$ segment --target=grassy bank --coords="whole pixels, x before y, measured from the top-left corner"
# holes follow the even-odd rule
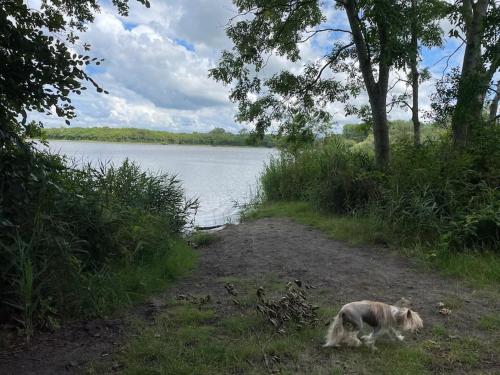
[[[16,154],[1,153],[0,259],[0,323],[17,327],[29,337],[39,327],[55,327],[68,318],[90,318],[107,314],[142,299],[146,296],[165,287],[168,282],[192,268],[196,260],[193,251],[180,237],[190,218],[190,213],[197,207],[197,201],[186,201],[181,185],[174,177],[143,172],[134,164],[126,161],[120,166],[85,167],[81,169],[72,169],[61,157],[28,149],[27,152]]]
[[[500,257],[492,252],[467,251],[455,252],[428,245],[407,245],[401,244],[398,234],[394,232],[379,219],[373,217],[361,216],[331,215],[320,212],[307,202],[278,202],[264,204],[245,213],[244,219],[254,219],[272,217],[288,217],[302,224],[309,225],[325,232],[334,239],[342,240],[354,245],[388,245],[392,248],[412,256],[416,257],[422,261],[422,265],[435,268],[447,275],[459,277],[464,279],[476,286],[498,288],[500,284]]]
[[[43,134],[47,139],[62,140],[87,141],[118,142],[141,143],[166,144],[207,145],[234,146],[253,146],[274,147],[276,143],[273,137],[267,135],[261,140],[257,140],[246,134],[235,134],[227,132],[222,129],[218,128],[206,133],[175,133],[164,131],[158,131],[134,128],[114,128],[104,127],[82,128],[49,128],[43,129]]]

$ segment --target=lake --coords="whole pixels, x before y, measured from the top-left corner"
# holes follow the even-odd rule
[[[207,226],[218,225],[230,222],[237,222],[239,218],[239,211],[236,205],[248,203],[255,194],[257,189],[259,176],[263,170],[265,162],[278,151],[269,148],[243,147],[172,145],[114,143],[92,142],[57,141],[52,140],[48,143],[51,151],[64,154],[78,163],[90,162],[94,165],[100,161],[109,161],[117,165],[127,158],[137,163],[144,169],[174,174],[181,180],[187,197],[199,198],[200,206],[195,221],[197,226]]]

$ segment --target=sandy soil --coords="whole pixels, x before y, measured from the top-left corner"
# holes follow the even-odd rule
[[[500,311],[500,301],[488,293],[471,289],[459,280],[443,277],[436,273],[426,271],[414,261],[383,248],[363,247],[353,247],[331,239],[321,232],[285,219],[262,219],[227,228],[217,233],[218,241],[200,250],[199,267],[189,276],[177,282],[162,295],[152,298],[149,302],[134,309],[131,314],[148,321],[165,306],[167,300],[178,294],[210,295],[214,300],[226,298],[222,279],[230,277],[255,280],[256,284],[261,280],[272,278],[278,282],[299,279],[318,287],[314,290],[315,298],[322,298],[322,304],[336,306],[355,300],[368,299],[393,303],[402,297],[412,300],[414,310],[419,311],[428,328],[438,323],[445,324],[450,332],[479,336],[486,334],[477,328],[477,320],[484,315],[492,315]],[[110,372],[119,371],[120,365],[113,361],[113,355],[126,340],[127,326],[124,319],[114,319],[75,323],[51,334],[41,334],[35,338],[29,347],[19,344],[9,351],[0,352],[0,374],[72,374],[83,373],[91,361],[106,361]],[[489,358],[480,363],[480,369],[487,373],[500,373],[500,358]],[[445,316],[439,313],[439,302],[446,302],[452,309],[452,314]]]

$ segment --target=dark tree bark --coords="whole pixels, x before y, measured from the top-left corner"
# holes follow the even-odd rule
[[[417,0],[412,0],[411,5],[413,15],[411,25],[411,44],[412,52],[410,65],[412,86],[412,119],[414,131],[414,143],[417,147],[421,142],[420,128],[419,113],[419,87],[418,56],[418,36],[417,13]]]
[[[379,70],[378,81],[376,81],[373,73],[374,67],[370,58],[365,38],[361,29],[356,6],[356,1],[352,0],[347,0],[343,4],[347,14],[352,33],[353,40],[356,46],[359,64],[368,95],[373,117],[373,126],[375,150],[375,156],[378,167],[385,168],[388,164],[390,155],[389,148],[389,137],[387,113],[387,99],[389,75],[389,71],[390,67],[387,54],[387,27],[383,23],[378,25],[379,29],[379,33],[381,54],[378,70]]]
[[[480,120],[484,101],[487,89],[492,76],[486,69],[483,64],[481,52],[481,37],[488,6],[488,0],[479,0],[474,3],[473,0],[463,0],[462,13],[466,29],[466,46],[464,54],[462,70],[458,90],[457,103],[452,118],[452,122],[453,138],[455,145],[462,146],[468,143],[472,127]]]
[[[498,106],[500,99],[500,79],[497,83],[496,90],[496,94],[492,101],[490,105],[489,120],[493,125],[496,124],[497,114],[498,110]]]

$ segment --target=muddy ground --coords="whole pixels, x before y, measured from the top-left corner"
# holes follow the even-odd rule
[[[314,298],[321,299],[323,305],[339,306],[350,301],[366,299],[377,300],[393,303],[402,297],[412,300],[413,309],[421,314],[426,327],[421,335],[422,340],[433,325],[442,324],[452,333],[479,337],[498,334],[480,330],[476,324],[482,316],[499,314],[500,301],[494,293],[473,289],[457,279],[443,277],[437,273],[428,271],[414,261],[385,248],[355,247],[331,239],[319,231],[286,219],[262,219],[235,226],[230,226],[217,233],[218,241],[200,249],[199,265],[193,273],[169,287],[167,291],[121,317],[74,323],[54,333],[41,334],[34,338],[29,347],[22,343],[17,344],[9,350],[0,352],[0,374],[74,374],[85,373],[90,363],[104,363],[109,372],[120,372],[120,364],[114,360],[114,356],[126,341],[128,335],[133,334],[127,323],[131,316],[151,322],[155,314],[165,308],[167,301],[177,294],[210,295],[214,301],[228,297],[221,280],[229,278],[251,280],[257,285],[263,280],[272,279],[277,282],[299,279],[318,288],[314,290]],[[500,373],[500,358],[482,358],[477,368],[483,373]],[[438,305],[441,301],[450,308],[451,314],[443,316]],[[499,342],[495,338],[487,337],[488,341]],[[223,303],[219,309],[227,308]]]

